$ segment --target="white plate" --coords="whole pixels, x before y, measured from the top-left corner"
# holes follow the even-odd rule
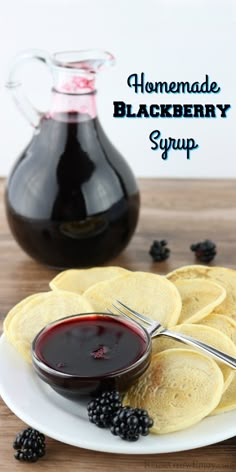
[[[196,425],[183,431],[160,436],[152,435],[141,437],[139,441],[132,443],[126,442],[112,435],[109,431],[98,428],[87,420],[86,402],[77,402],[65,399],[55,392],[37,377],[32,367],[23,360],[3,335],[0,339],[0,394],[7,405],[19,418],[29,425],[39,430],[48,436],[60,441],[71,445],[93,450],[113,453],[136,454],[142,454],[165,453],[191,449],[200,447],[218,442],[236,435],[236,411],[230,412],[205,419]]]

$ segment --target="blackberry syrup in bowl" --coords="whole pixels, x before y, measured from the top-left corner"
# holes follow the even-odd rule
[[[146,330],[135,322],[122,319],[117,315],[91,313],[79,315],[70,316],[46,326],[36,337],[32,346],[32,357],[34,369],[41,379],[47,383],[59,393],[68,397],[93,394],[104,390],[117,389],[124,392],[146,370],[150,362],[151,354],[151,340]]]

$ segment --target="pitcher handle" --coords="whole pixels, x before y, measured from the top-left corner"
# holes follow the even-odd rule
[[[9,76],[6,85],[7,88],[11,91],[12,97],[18,108],[33,127],[37,129],[39,126],[43,114],[32,104],[23,91],[22,82],[20,78],[18,73],[22,65],[27,62],[31,60],[38,60],[44,63],[45,65],[50,66],[52,62],[51,56],[47,52],[40,50],[34,49],[36,50],[27,50],[20,53],[16,56],[10,68]]]

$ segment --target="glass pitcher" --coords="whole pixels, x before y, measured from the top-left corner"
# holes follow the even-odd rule
[[[136,227],[139,211],[139,193],[135,178],[128,164],[112,144],[104,132],[97,116],[95,80],[98,72],[115,61],[113,56],[106,52],[88,50],[84,51],[60,52],[52,56],[42,51],[28,51],[18,56],[11,69],[7,86],[11,91],[17,105],[35,129],[32,140],[19,157],[9,177],[5,195],[7,217],[12,232],[21,247],[31,256],[37,260],[54,267],[88,267],[105,263],[122,251],[129,241]],[[19,73],[22,63],[33,59],[41,61],[50,69],[53,79],[50,109],[45,113],[38,112],[23,93]]]

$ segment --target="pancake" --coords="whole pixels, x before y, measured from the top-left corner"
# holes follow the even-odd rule
[[[205,325],[197,324],[181,324],[170,329],[177,333],[181,333],[185,334],[210,345],[232,356],[236,357],[236,346],[229,337],[222,333],[216,329]],[[181,349],[183,348],[192,350],[193,348],[171,338],[166,336],[158,336],[157,338],[153,339],[152,343],[153,349],[153,355],[171,348]],[[216,361],[220,368],[223,374],[224,380],[224,389],[225,391],[233,379],[234,375],[234,370],[229,367],[221,362],[220,361]],[[201,352],[197,349],[196,347],[197,352]]]
[[[4,331],[8,340],[28,362],[31,362],[31,345],[34,338],[43,327],[49,323],[58,319],[71,315],[92,311],[90,304],[82,296],[70,292],[58,291],[45,292],[36,294],[25,299],[13,308],[13,315],[11,310],[8,314],[4,322]]]
[[[130,405],[133,407],[146,409],[154,421],[151,432],[157,434],[163,434],[181,430],[191,426],[198,422],[211,413],[217,406],[221,398],[224,384],[222,372],[217,365],[214,360],[194,351],[183,349],[170,349],[154,356],[147,372],[138,380],[136,384],[129,389],[124,398],[124,405]]]
[[[19,313],[20,310],[26,310],[27,305],[35,298],[37,298],[38,293],[34,294],[33,294],[22,300],[13,307],[8,313],[4,320],[3,327],[4,332],[5,334],[10,333],[9,334],[8,337],[9,338],[11,334],[9,331],[9,327],[12,320],[17,313]]]
[[[221,399],[219,403],[215,409],[211,412],[212,415],[216,414],[220,414],[225,412],[230,411],[236,408],[236,373],[234,373],[234,377],[232,381],[226,390],[223,394]]]
[[[166,327],[177,323],[182,306],[180,294],[175,286],[165,278],[155,274],[142,272],[131,272],[107,281],[98,283],[89,288],[83,295],[93,307],[94,311],[103,311],[108,308],[112,310],[112,304],[118,299],[131,308],[154,320],[158,320]]]
[[[173,282],[180,294],[182,301],[182,308],[178,323],[194,323],[199,321],[213,311],[226,297],[226,290],[221,286],[210,280],[206,280],[201,278],[187,280],[181,279]]]
[[[120,267],[114,267],[111,266],[107,267],[98,267],[86,269],[71,269],[64,271],[60,273],[50,281],[49,285],[52,290],[64,290],[73,292],[81,294],[87,290],[88,288],[96,283],[106,280],[108,280],[126,273],[129,271],[125,269]]]
[[[225,267],[210,267],[199,265],[191,265],[182,267],[170,273],[166,276],[169,281],[175,282],[179,280],[188,279],[202,278],[207,279],[214,281],[226,289],[226,297],[222,302],[214,311],[228,316],[236,320],[236,270],[224,268]]]
[[[214,313],[209,315],[202,320],[201,319],[201,324],[203,324],[214,328],[217,329],[228,336],[234,343],[236,346],[236,321],[233,319],[227,316],[220,314]]]

